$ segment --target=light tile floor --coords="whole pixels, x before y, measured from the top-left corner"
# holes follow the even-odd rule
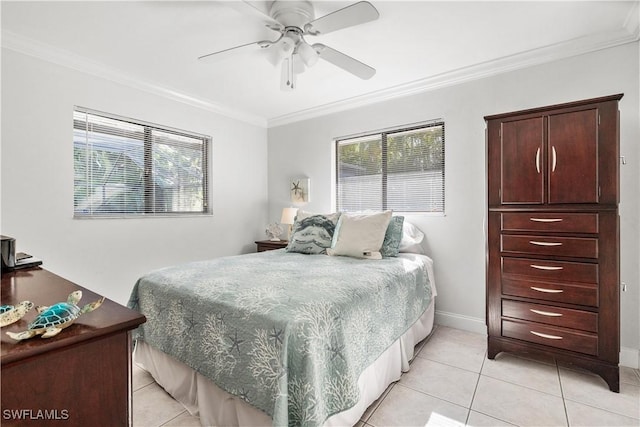
[[[640,371],[622,367],[620,393],[612,393],[601,378],[593,374],[560,366],[553,360],[532,360],[501,353],[494,361],[486,359],[486,336],[446,327],[437,327],[431,336],[416,347],[417,354],[410,369],[398,382],[391,385],[380,398],[366,411],[357,427],[408,426],[546,426],[640,426]],[[133,421],[135,427],[186,426],[199,426],[199,419],[192,416],[160,387],[147,372],[135,366],[134,370]]]

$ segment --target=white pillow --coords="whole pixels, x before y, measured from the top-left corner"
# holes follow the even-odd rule
[[[382,258],[380,250],[383,243],[386,231],[392,216],[391,210],[372,214],[363,214],[343,213],[338,221],[334,234],[331,248],[326,250],[328,254],[334,256],[349,256],[357,258],[380,259]]]
[[[421,244],[425,236],[417,227],[409,222],[408,223],[405,218],[403,225],[403,232],[402,237],[399,248],[399,252],[404,253],[411,253],[424,254],[424,250]]]

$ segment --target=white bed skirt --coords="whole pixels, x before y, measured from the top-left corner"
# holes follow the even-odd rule
[[[151,374],[155,380],[193,415],[200,417],[200,421],[203,426],[268,426],[272,424],[271,419],[267,414],[221,389],[210,380],[174,358],[158,350],[142,341],[138,341],[135,351],[135,361]],[[367,408],[385,391],[389,384],[400,379],[401,373],[409,370],[409,362],[413,358],[415,345],[429,335],[433,329],[435,308],[435,297],[429,307],[418,321],[414,323],[406,333],[397,340],[360,375],[358,382],[361,398],[354,407],[332,416],[325,422],[324,426],[352,426],[357,423]]]

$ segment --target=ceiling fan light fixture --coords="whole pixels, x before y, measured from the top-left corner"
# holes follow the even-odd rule
[[[293,66],[293,72],[296,74],[301,74],[305,71],[307,67],[304,62],[301,58],[301,57],[298,53],[294,53],[292,56]]]
[[[318,60],[318,54],[315,49],[305,42],[301,41],[298,45],[297,52],[300,56],[302,60],[307,67],[312,67]]]
[[[285,56],[289,56],[292,53],[296,46],[296,40],[294,40],[291,36],[287,34],[281,38],[281,48]]]

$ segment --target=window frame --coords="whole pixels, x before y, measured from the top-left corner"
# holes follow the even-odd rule
[[[87,120],[77,121],[75,117],[76,113],[92,115],[133,125],[143,127],[139,140],[143,143],[143,158],[144,164],[142,168],[143,180],[144,212],[134,213],[122,211],[118,212],[100,213],[95,212],[81,213],[76,210],[75,153],[76,147],[75,134],[73,138],[74,168],[74,182],[73,187],[74,191],[73,214],[73,219],[112,219],[117,218],[124,219],[170,217],[196,217],[212,215],[210,196],[211,182],[210,176],[211,152],[212,140],[211,136],[174,128],[145,121],[122,116],[79,106],[74,106],[72,131],[89,132],[95,131],[118,137],[123,137],[118,132],[114,132],[112,126],[95,124],[92,130],[87,129]],[[201,181],[202,193],[202,210],[155,212],[153,196],[149,189],[153,187],[153,146],[159,142],[153,141],[159,137],[152,137],[153,131],[157,131],[174,135],[178,137],[186,137],[202,141],[200,145],[202,156],[202,177]]]
[[[339,204],[339,195],[340,167],[339,146],[341,142],[356,139],[374,137],[378,136],[381,142],[381,160],[382,164],[381,179],[381,188],[382,210],[388,210],[388,185],[387,181],[388,171],[388,158],[387,154],[388,150],[388,135],[440,126],[442,127],[442,210],[436,211],[418,211],[394,210],[394,213],[411,215],[434,216],[446,216],[446,164],[445,119],[439,118],[423,122],[410,124],[378,130],[343,136],[335,138],[332,145],[333,159],[333,183],[334,187],[332,192],[333,196],[333,210],[339,210],[343,208]]]

